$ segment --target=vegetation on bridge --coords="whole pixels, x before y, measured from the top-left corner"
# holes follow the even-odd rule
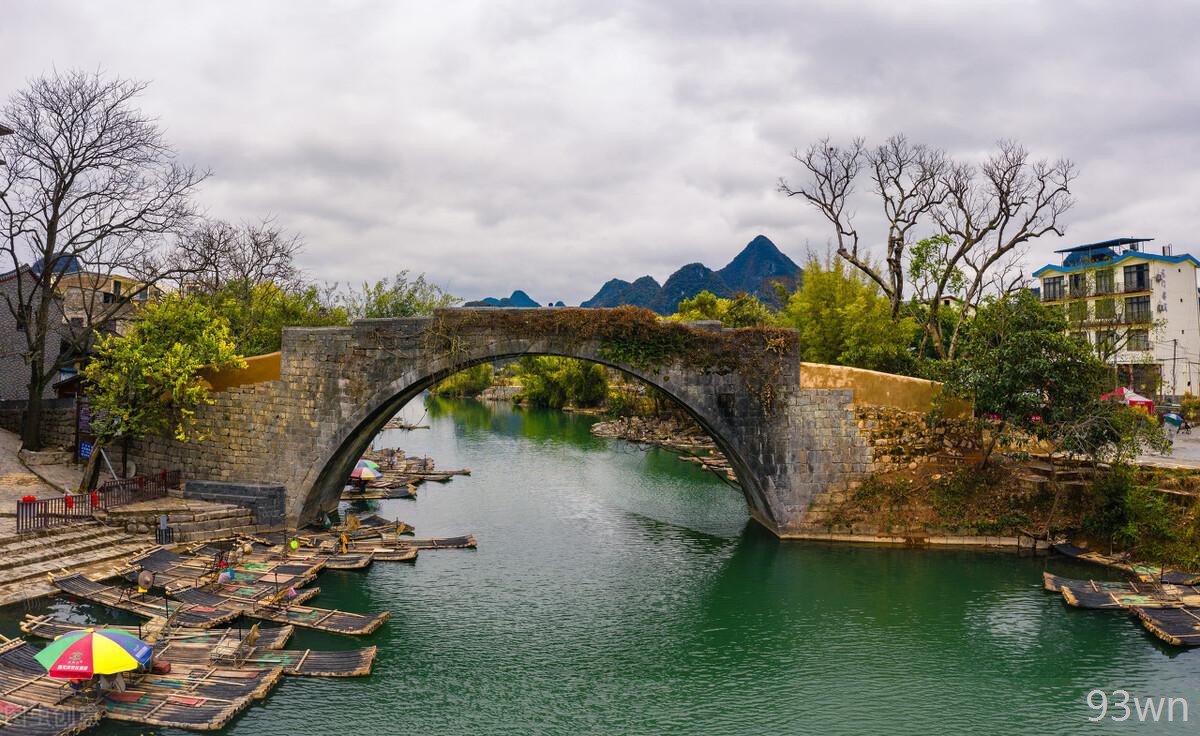
[[[723,374],[736,373],[766,411],[773,407],[785,365],[784,358],[795,353],[796,332],[774,326],[715,331],[694,328],[678,322],[661,320],[651,311],[635,307],[619,307],[611,310],[572,308],[520,311],[446,310],[437,312],[427,334],[428,348],[449,354],[452,361],[467,361],[471,335],[486,332],[499,332],[513,339],[532,341],[552,341],[555,347],[570,352],[593,344],[598,360],[649,374],[659,374],[674,364],[693,369]]]

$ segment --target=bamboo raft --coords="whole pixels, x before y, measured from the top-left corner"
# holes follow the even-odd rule
[[[1135,607],[1133,610],[1145,628],[1161,640],[1174,646],[1183,647],[1193,647],[1200,646],[1200,609],[1188,607],[1154,608]]]
[[[255,699],[262,699],[283,675],[279,668],[238,670],[181,665],[169,674],[130,674],[125,692],[104,692],[99,698],[100,711],[106,717],[151,725],[199,730],[214,730],[224,726]],[[37,650],[18,638],[7,642],[0,648],[0,685],[5,699],[48,706],[95,707],[91,701],[73,691],[65,680],[50,678],[33,657]]]
[[[1129,562],[1124,556],[1106,555],[1081,548],[1071,544],[1061,543],[1052,545],[1055,551],[1072,558],[1116,569],[1133,575],[1142,582],[1149,583],[1156,582],[1187,586],[1200,585],[1200,573],[1166,569],[1153,565]]]
[[[0,636],[0,687],[3,693],[0,697],[0,730],[7,736],[71,736],[98,724],[103,716],[103,711],[94,704],[77,702],[74,692],[51,680],[33,658],[34,650],[22,639],[10,639]]]
[[[183,626],[198,628],[210,628],[233,620],[239,616],[240,611],[227,608],[184,603],[172,606],[167,599],[147,593],[142,594],[129,590],[94,582],[79,573],[52,579],[52,583],[62,592],[116,609],[122,610],[148,618],[164,618]]]
[[[159,644],[183,643],[213,647],[226,645],[229,641],[243,641],[256,631],[254,645],[260,649],[282,649],[294,633],[294,627],[286,626],[263,628],[255,626],[248,628],[202,629],[171,626],[162,619],[153,619],[143,626],[122,626],[105,624],[104,628],[119,629],[150,643]],[[88,626],[56,618],[50,615],[26,614],[20,625],[22,632],[29,636],[47,639],[52,639]]]
[[[173,598],[183,603],[204,608],[232,610],[253,618],[335,633],[351,635],[362,635],[371,633],[390,617],[389,611],[371,615],[352,613],[331,609],[315,608],[283,601],[263,602],[251,599],[237,598],[198,589],[178,592]]]
[[[325,569],[330,570],[355,570],[364,569],[372,564],[374,560],[374,556],[373,552],[368,551],[366,552],[358,552],[330,555],[326,561]]]
[[[305,585],[313,580],[326,563],[324,559],[272,559],[267,555],[237,553],[223,568],[219,563],[230,555],[226,551],[208,547],[202,547],[186,555],[160,547],[134,558],[123,572],[128,579],[135,580],[139,571],[146,570],[154,574],[154,586],[163,588],[169,595],[179,591],[216,584],[218,576],[223,572],[230,572],[240,587],[255,586],[261,589],[259,597],[267,595],[272,591]]]
[[[1200,589],[1190,586],[1164,585],[1157,589],[1141,584],[1131,584],[1126,590],[1085,585],[1060,585],[1060,591],[1068,605],[1080,608],[1108,610],[1138,608],[1170,608],[1184,606],[1200,608]]]
[[[230,647],[216,647],[200,644],[177,642],[168,643],[156,654],[157,658],[174,663],[178,662],[195,666],[205,665],[257,669],[282,668],[285,675],[323,677],[355,677],[369,675],[378,648],[374,646],[357,649],[330,651],[273,649],[260,646],[249,637],[239,645]]]
[[[370,486],[364,491],[348,487],[342,493],[341,500],[350,502],[355,501],[398,499],[416,500],[417,496],[417,489],[414,484],[408,482],[395,486]]]
[[[440,549],[472,549],[477,547],[476,538],[471,534],[452,537],[431,538],[421,539],[400,539],[387,543],[387,545],[399,549],[417,549],[421,550]]]

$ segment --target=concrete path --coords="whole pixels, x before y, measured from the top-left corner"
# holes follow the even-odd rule
[[[1200,426],[1190,434],[1177,434],[1174,440],[1172,451],[1168,454],[1146,453],[1139,456],[1136,461],[1138,464],[1155,467],[1172,468],[1200,469]]]
[[[42,498],[61,495],[57,489],[46,483],[24,466],[18,458],[21,442],[17,434],[4,430],[0,430],[0,538],[6,539],[12,537],[15,533],[16,502],[25,496],[30,495]]]

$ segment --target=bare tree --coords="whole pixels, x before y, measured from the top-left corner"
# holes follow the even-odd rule
[[[965,305],[974,305],[996,283],[992,273],[1024,245],[1046,233],[1063,234],[1062,217],[1073,203],[1069,189],[1077,170],[1070,160],[1031,161],[1027,149],[1012,141],[1000,141],[997,151],[978,166],[952,160],[941,150],[911,143],[903,135],[893,136],[876,149],[867,149],[860,138],[844,149],[824,139],[793,155],[806,172],[804,185],[794,188],[781,178],[778,189],[790,197],[797,195],[814,206],[834,227],[838,254],[875,281],[891,301],[894,316],[903,307],[905,284],[915,282],[906,269],[906,254],[923,231],[941,237],[933,244],[936,269],[916,275],[917,294],[927,303],[925,335],[941,358],[954,357],[960,330],[970,310],[960,310],[949,337],[943,334],[940,311],[943,296],[954,295]],[[855,182],[867,168],[886,223],[882,249],[886,256],[881,270],[867,256],[872,245],[864,245],[855,227],[852,206]]]
[[[950,167],[945,182],[946,195],[943,204],[932,211],[938,229],[955,240],[955,247],[948,260],[951,265],[964,264],[973,275],[965,287],[964,302],[972,305],[982,296],[992,269],[1020,247],[1046,234],[1064,235],[1062,217],[1074,203],[1069,187],[1077,175],[1076,166],[1068,159],[1031,161],[1028,150],[1014,141],[1000,141],[997,152],[989,156],[979,168],[961,162]],[[966,314],[960,314],[947,345],[937,317],[945,282],[938,285],[927,327],[939,356],[954,358]]]
[[[237,282],[248,284],[272,283],[285,290],[298,289],[303,283],[303,275],[294,262],[303,245],[301,236],[284,232],[269,218],[259,222],[236,225],[220,220],[208,220],[201,223],[180,240],[169,260],[177,272],[188,274],[186,287],[208,293],[214,293],[226,284]]]
[[[2,115],[15,134],[0,139],[0,156],[9,162],[0,172],[0,256],[16,270],[27,269],[32,278],[17,278],[16,296],[5,296],[7,307],[17,320],[25,324],[25,359],[29,367],[28,402],[21,439],[26,447],[38,448],[43,395],[60,369],[87,350],[96,332],[128,306],[133,296],[169,275],[160,256],[165,238],[187,226],[195,214],[189,195],[207,175],[177,162],[174,150],[165,142],[157,124],[134,106],[134,100],[146,87],[142,83],[79,72],[54,73],[35,80],[9,100]],[[116,293],[115,287],[103,300],[89,300],[87,317],[67,331],[61,330],[61,287],[84,272],[98,285],[118,274],[137,283],[137,289]],[[67,349],[57,353],[53,341],[61,335]]]
[[[791,155],[807,170],[807,183],[794,190],[784,178],[779,179],[779,189],[789,197],[798,196],[812,204],[834,227],[838,254],[875,281],[890,300],[893,316],[898,315],[903,304],[905,283],[904,254],[918,225],[944,199],[945,191],[942,182],[947,166],[946,156],[939,150],[912,144],[902,135],[894,135],[876,148],[867,150],[862,139],[856,139],[846,148],[833,145],[828,137],[815,143],[803,153],[796,151]],[[864,168],[868,169],[874,192],[879,199],[886,224],[884,270],[874,266],[862,245],[859,234],[854,225],[854,211],[850,208],[855,182]]]

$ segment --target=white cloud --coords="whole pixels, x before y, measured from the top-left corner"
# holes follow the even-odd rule
[[[215,171],[200,197],[211,215],[252,220],[267,214],[306,237],[305,267],[315,277],[345,281],[412,268],[470,299],[524,289],[537,299],[579,302],[610,277],[666,276],[680,264],[698,260],[718,268],[759,231],[800,260],[806,241],[821,246],[830,232],[816,213],[773,192],[778,175],[797,175],[787,153],[819,136],[880,138],[897,131],[960,155],[976,155],[1001,136],[1019,138],[1041,155],[1072,157],[1082,170],[1067,241],[1084,242],[1125,234],[1146,235],[1189,249],[1196,216],[1200,54],[1190,36],[1200,10],[1171,2],[1103,7],[1079,2],[741,3],[645,2],[337,3],[315,2],[98,3],[15,0],[0,8],[0,95],[49,68],[80,67],[153,82],[143,99],[187,159]],[[1047,241],[1033,248],[1029,260],[1042,262],[1059,243]]]

